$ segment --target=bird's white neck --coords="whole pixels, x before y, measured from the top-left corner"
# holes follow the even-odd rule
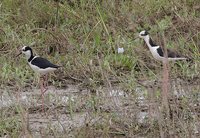
[[[27,60],[30,59],[31,55],[32,54],[25,54],[25,56]]]
[[[149,48],[150,50],[152,47],[150,43],[150,38],[148,34],[145,38],[144,36],[144,40]]]
[[[26,59],[30,62],[34,57],[32,51],[28,50],[28,51],[23,52],[25,55]]]

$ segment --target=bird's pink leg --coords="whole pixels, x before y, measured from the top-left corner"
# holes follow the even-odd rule
[[[48,74],[44,75],[44,86],[43,95],[48,89],[48,75],[46,75]]]
[[[40,99],[41,96],[42,98],[42,112],[44,112],[44,93],[49,89],[47,88],[48,84],[47,77],[49,76],[45,75],[43,76],[41,76],[40,79],[40,83],[41,95],[38,100]]]
[[[42,112],[44,112],[44,97],[43,93],[44,89],[44,78],[42,77],[40,77],[40,87],[41,91],[42,103]],[[39,100],[39,99],[38,98],[38,100]]]

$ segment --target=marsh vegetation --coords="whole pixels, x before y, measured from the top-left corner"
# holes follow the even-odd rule
[[[174,1],[158,0],[150,0],[146,1],[136,0],[109,0],[105,1],[97,0],[36,0],[32,1],[28,0],[1,0],[0,5],[0,94],[0,137],[105,137],[185,137],[199,137],[200,129],[200,35],[200,5],[199,0],[178,0]],[[167,101],[169,111],[166,112],[165,108],[162,104],[162,77],[163,69],[162,64],[158,61],[154,60],[143,40],[138,38],[138,33],[144,29],[149,30],[154,41],[159,45],[163,45],[191,58],[190,62],[185,61],[169,62],[169,85]],[[41,111],[40,93],[38,84],[39,76],[32,71],[28,65],[26,60],[23,56],[15,58],[17,53],[23,45],[30,45],[38,55],[42,56],[63,67],[54,73],[50,75],[49,84],[49,89],[45,94],[45,113]],[[124,48],[124,53],[117,53],[118,48]]]

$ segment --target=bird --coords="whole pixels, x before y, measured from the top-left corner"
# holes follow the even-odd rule
[[[164,57],[164,52],[161,46],[158,45],[154,43],[152,39],[150,37],[148,31],[144,30],[140,32],[139,35],[140,38],[144,39],[144,40],[146,43],[152,55],[155,59],[159,61],[163,61],[163,63],[166,59],[165,55]],[[171,49],[167,49],[167,60],[170,61],[182,60],[186,60],[189,58],[184,57],[181,55],[175,52],[170,50]]]
[[[43,96],[46,91],[48,90],[47,85],[48,85],[47,78],[48,73],[52,72],[56,70],[62,66],[56,65],[52,63],[46,59],[39,56],[34,56],[32,48],[29,46],[23,46],[23,47],[20,52],[17,56],[22,55],[20,54],[24,54],[25,55],[29,65],[33,70],[41,75],[40,78],[40,83],[41,95],[43,99],[43,101],[42,106],[44,110],[44,100]]]

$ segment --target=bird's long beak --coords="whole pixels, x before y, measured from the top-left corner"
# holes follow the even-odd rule
[[[20,52],[15,56],[17,57],[23,53],[21,52]]]
[[[138,36],[135,36],[134,39],[135,40],[141,37]]]

